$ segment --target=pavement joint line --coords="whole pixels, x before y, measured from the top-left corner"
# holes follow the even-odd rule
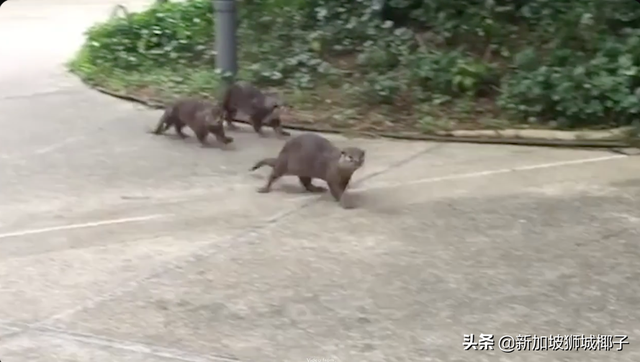
[[[628,155],[616,154],[616,155],[582,159],[539,164],[532,165],[481,171],[469,173],[456,174],[452,175],[436,177],[396,183],[391,183],[368,187],[353,189],[351,192],[357,193],[372,190],[386,189],[411,185],[423,184],[465,179],[496,175],[509,173],[567,166],[578,165],[590,163],[601,162],[617,159],[628,158]]]
[[[37,92],[26,93],[11,95],[4,96],[0,97],[0,102],[7,101],[17,100],[28,99],[39,97],[55,96],[66,95],[72,95],[79,94],[85,90],[81,88],[75,87],[73,89],[63,90],[52,90]]]
[[[117,349],[188,362],[235,362],[240,361],[236,358],[231,356],[219,355],[204,355],[179,349],[163,347],[139,342],[122,340],[81,332],[75,332],[64,329],[48,326],[37,326],[33,324],[0,320],[0,326],[12,332],[2,335],[1,341],[5,343],[8,339],[13,338],[27,331],[34,333],[53,336],[54,338],[71,340],[85,344],[97,345]]]
[[[368,175],[354,182],[354,185],[359,185],[370,179],[385,173],[392,169],[397,168],[409,163],[422,156],[430,152],[435,151],[448,145],[444,143],[438,143],[440,144],[431,145],[420,151],[419,151],[412,155],[391,164],[385,168],[377,172]]]
[[[128,341],[110,338],[88,333],[80,333],[52,327],[37,327],[31,331],[38,333],[71,340],[88,344],[98,345],[116,349],[129,351],[178,360],[188,362],[236,362],[240,360],[231,356],[217,355],[203,355],[174,348],[169,348],[132,341]]]
[[[172,261],[167,261],[161,266],[157,267],[155,271],[143,277],[133,279],[128,282],[122,283],[122,287],[116,289],[109,293],[104,294],[96,298],[91,298],[73,308],[61,312],[29,325],[20,331],[16,332],[14,336],[20,335],[36,329],[45,327],[52,322],[95,306],[99,303],[111,300],[137,288],[140,284],[158,277],[164,274],[175,270],[188,263],[196,262],[200,259],[225,249],[220,247],[224,243],[217,240],[206,244],[189,255],[184,257],[179,257]],[[313,204],[319,202],[320,196],[310,200],[306,199],[294,206],[254,226],[227,239],[225,244],[235,244],[241,242],[252,243],[258,236],[260,232],[269,228],[275,225],[280,221]],[[371,178],[385,173],[392,169],[400,166],[430,151],[444,146],[444,144],[435,144],[388,166],[384,169],[360,180],[359,183]],[[213,245],[218,247],[207,250],[208,247]],[[299,201],[295,198],[294,202]]]
[[[80,141],[81,140],[85,138],[81,136],[76,136],[78,137],[69,137],[59,142],[57,142],[45,147],[37,149],[38,150],[33,151],[33,154],[42,154],[50,152],[55,150],[68,144]]]
[[[0,320],[0,327],[9,330],[11,332],[0,335],[0,343],[17,336],[21,335],[26,329],[30,327],[30,325],[25,323],[20,323],[12,322],[4,320]]]
[[[431,151],[433,151],[439,148],[445,147],[445,144],[440,143],[426,148],[417,152],[414,154],[393,163],[381,170],[365,176],[352,184],[359,185],[370,179],[383,174],[393,169],[401,166],[412,161],[421,156]],[[275,223],[281,219],[289,216],[289,215],[306,208],[319,201],[321,197],[316,197],[301,205],[298,209],[278,214],[270,219],[267,220],[268,223]],[[294,198],[294,200],[303,200],[307,199],[307,196],[299,196]]]
[[[62,231],[95,227],[103,226],[126,223],[146,221],[167,217],[170,214],[157,214],[153,215],[149,215],[145,216],[114,219],[83,223],[75,224],[70,224],[38,229],[29,229],[20,231],[10,232],[0,234],[0,239],[45,233],[50,232]]]
[[[74,308],[32,324],[26,324],[23,328],[4,336],[3,338],[19,336],[30,331],[56,331],[55,333],[62,334],[78,340],[82,339],[88,343],[108,345],[115,348],[126,349],[153,354],[153,349],[137,344],[132,347],[128,347],[125,342],[119,342],[107,341],[99,337],[76,337],[69,333],[46,326],[50,322],[89,308],[101,302],[112,299],[134,289],[143,282],[159,276],[167,272],[172,271],[181,265],[209,255],[218,250],[206,250],[212,243],[208,243],[197,251],[183,259],[176,261],[170,261],[157,268],[157,272],[129,282],[122,288],[97,298],[91,299]],[[443,181],[451,179],[477,177],[514,171],[520,171],[563,166],[573,164],[580,164],[629,157],[624,155],[611,156],[558,162],[505,169],[491,170],[466,174],[419,180],[415,181],[419,183]],[[246,241],[250,242],[258,236],[259,232],[302,209],[317,202],[321,198],[313,198],[280,213],[258,225],[229,239],[228,242],[232,243]],[[358,184],[385,173],[394,168],[399,167],[438,147],[429,147],[390,165],[383,170],[373,173],[358,181]],[[199,356],[190,355],[182,358],[177,354],[178,359],[189,362],[220,361],[236,361],[225,357],[204,359]],[[25,231],[29,233],[37,233],[51,231],[51,229],[63,229],[94,226],[100,226],[90,223],[94,225],[79,224],[54,228]],[[154,354],[175,358],[175,350],[164,350]],[[1,238],[7,234],[0,234]],[[104,224],[104,222],[98,222],[98,224]],[[372,187],[368,189],[380,188]],[[14,329],[18,326],[14,324]]]
[[[195,262],[214,253],[220,253],[220,248],[216,248],[207,250],[212,245],[219,246],[224,245],[225,241],[216,240],[207,243],[189,255],[166,261],[161,265],[157,267],[155,271],[145,276],[141,277],[122,283],[122,287],[116,289],[109,293],[104,294],[96,298],[91,298],[75,307],[49,317],[33,324],[22,332],[45,325],[51,322],[68,316],[95,306],[99,303],[111,300],[135,289],[143,283],[180,268],[184,265]],[[240,232],[230,238],[226,239],[226,244],[234,244],[244,242],[249,242],[257,236],[261,230],[268,228],[273,225],[280,219],[292,213],[301,208],[301,205],[293,207],[289,210],[283,212],[256,226],[248,228],[248,230]]]
[[[137,288],[140,284],[174,270],[185,264],[198,261],[199,258],[203,258],[220,251],[221,242],[209,242],[186,257],[180,257],[173,261],[168,261],[153,272],[143,277],[133,279],[119,288],[96,298],[91,298],[75,307],[36,322],[31,324],[24,324],[23,328],[5,335],[3,339],[16,337],[32,331],[54,330],[63,331],[46,325],[54,321],[74,314],[92,307],[100,303],[113,299]],[[306,199],[289,209],[279,213],[263,222],[248,229],[228,239],[227,243],[234,244],[240,242],[252,243],[258,236],[261,231],[273,226],[280,221],[313,204],[319,202],[320,197],[310,199]],[[444,144],[435,144],[388,166],[382,170],[367,176],[357,182],[359,184],[367,180],[387,172],[392,169],[403,165],[428,152],[444,146]],[[219,357],[215,359],[181,359],[187,362],[232,361],[237,361],[237,359]],[[210,245],[215,245],[219,247],[208,251],[207,249]],[[294,203],[300,199],[293,199]],[[99,339],[93,339],[94,343]]]
[[[627,155],[617,154],[615,155],[539,164],[466,173],[394,183],[384,184],[375,186],[354,188],[350,192],[358,193],[371,190],[375,190],[399,187],[411,185],[422,184],[481,177],[508,173],[567,166],[605,161],[631,157]],[[123,223],[145,221],[170,216],[170,214],[162,214],[128,218],[106,220],[77,224],[72,224],[46,228],[26,230],[3,233],[0,234],[0,239],[52,232],[84,228],[104,226]],[[406,164],[430,151],[434,150],[442,145],[435,145],[437,146],[427,148],[395,163],[380,171],[368,175],[353,184],[359,185],[370,179],[380,175],[392,169]],[[265,222],[272,223],[289,214],[300,210],[294,208],[289,212],[279,213]],[[305,200],[309,198],[306,196],[292,197],[293,201]],[[254,186],[248,184],[243,184],[241,188],[249,188]],[[175,200],[175,203],[180,203],[184,200]],[[300,209],[304,208],[309,205],[302,205]],[[316,202],[315,198],[311,203]]]
[[[8,330],[15,331],[19,331],[23,329],[28,327],[30,325],[23,323],[18,323],[4,320],[0,320],[0,327],[1,327]]]
[[[131,239],[126,239],[120,242],[105,244],[100,244],[84,246],[74,246],[62,249],[46,250],[41,252],[37,252],[14,256],[10,257],[10,260],[14,261],[27,260],[35,257],[47,255],[54,257],[57,255],[69,252],[85,251],[106,250],[112,247],[119,247],[138,244],[141,240],[137,238],[133,238]],[[169,232],[160,232],[162,233],[157,233],[152,237],[142,239],[143,242],[161,239],[173,234]],[[14,289],[8,288],[0,288],[0,294],[7,291],[14,291]],[[199,242],[195,242],[196,245],[204,243],[201,241]],[[3,321],[0,321],[0,325],[2,325]]]
[[[46,325],[58,319],[66,317],[95,306],[99,303],[113,299],[137,288],[140,284],[163,275],[191,262],[195,262],[220,250],[221,242],[215,242],[207,243],[191,254],[185,257],[180,257],[173,261],[167,261],[151,273],[143,277],[134,279],[125,284],[120,288],[96,298],[91,298],[75,307],[41,320],[32,324],[27,324],[21,329],[7,335],[3,339],[10,337],[16,337],[30,331],[39,331],[55,329]],[[256,239],[260,232],[276,224],[280,221],[307,207],[319,202],[320,197],[310,199],[305,198],[297,205],[277,214],[261,223],[228,239],[226,243],[251,242]],[[435,149],[446,146],[446,144],[438,144],[426,148],[416,153],[391,164],[384,169],[366,176],[355,183],[360,184],[366,181],[403,165]],[[577,160],[581,163],[592,162],[597,160],[627,157],[622,155],[617,155],[592,159]],[[528,166],[524,168],[540,168],[577,162],[568,162]],[[188,359],[182,359],[188,362],[214,361],[216,360]],[[214,244],[219,247],[210,251],[206,249]],[[487,174],[486,172],[469,174],[480,176]],[[505,169],[499,173],[509,171],[513,169]],[[227,357],[226,361],[237,361]],[[297,198],[291,201],[295,202],[301,199]],[[222,356],[216,361],[224,360]],[[461,177],[461,175],[455,175],[451,177]],[[439,178],[445,180],[447,178]]]

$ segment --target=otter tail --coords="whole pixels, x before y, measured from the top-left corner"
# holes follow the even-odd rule
[[[170,126],[169,121],[170,115],[171,117],[171,113],[170,109],[167,109],[162,116],[159,121],[156,127],[152,132],[154,134],[159,135],[166,131]]]
[[[258,161],[250,170],[252,171],[257,170],[257,169],[262,167],[263,166],[269,166],[273,168],[275,166],[277,159],[275,158],[265,158],[265,159]]]

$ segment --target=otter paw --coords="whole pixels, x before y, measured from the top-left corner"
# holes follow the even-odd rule
[[[308,190],[309,192],[318,193],[322,193],[327,191],[327,188],[321,186],[317,186],[314,185],[310,186]]]
[[[345,198],[341,198],[339,202],[339,203],[342,208],[346,210],[353,209],[355,208],[355,205],[351,202],[347,201]]]

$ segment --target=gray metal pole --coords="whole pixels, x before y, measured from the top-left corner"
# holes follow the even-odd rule
[[[216,67],[226,72],[230,72],[235,77],[237,70],[237,53],[236,30],[236,0],[213,0],[216,14],[215,21],[216,27],[215,31]]]

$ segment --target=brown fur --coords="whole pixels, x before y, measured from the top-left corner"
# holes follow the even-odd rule
[[[327,139],[314,133],[304,133],[288,140],[281,150],[277,158],[266,158],[257,162],[251,169],[252,171],[266,165],[272,167],[272,171],[265,186],[257,190],[262,193],[270,192],[272,184],[284,175],[297,176],[307,191],[312,192],[326,191],[326,189],[312,184],[313,178],[325,180],[334,199],[343,205],[342,197],[354,172],[364,164],[365,156],[365,151],[359,148],[351,147],[340,149],[335,146]]]
[[[182,138],[188,137],[181,131],[186,124],[195,133],[202,146],[209,146],[207,139],[208,134],[212,133],[219,142],[226,144],[233,142],[233,138],[226,136],[224,130],[222,119],[222,111],[219,106],[205,100],[196,98],[182,98],[166,108],[153,133],[156,134],[162,134],[173,125],[177,134]]]
[[[221,103],[221,107],[225,112],[227,124],[231,130],[237,128],[233,123],[238,112],[243,112],[249,116],[250,122],[256,133],[263,136],[262,129],[263,125],[270,125],[276,133],[281,136],[290,136],[290,134],[282,129],[280,114],[290,108],[276,93],[264,93],[249,83],[241,82],[233,84],[226,89]]]

